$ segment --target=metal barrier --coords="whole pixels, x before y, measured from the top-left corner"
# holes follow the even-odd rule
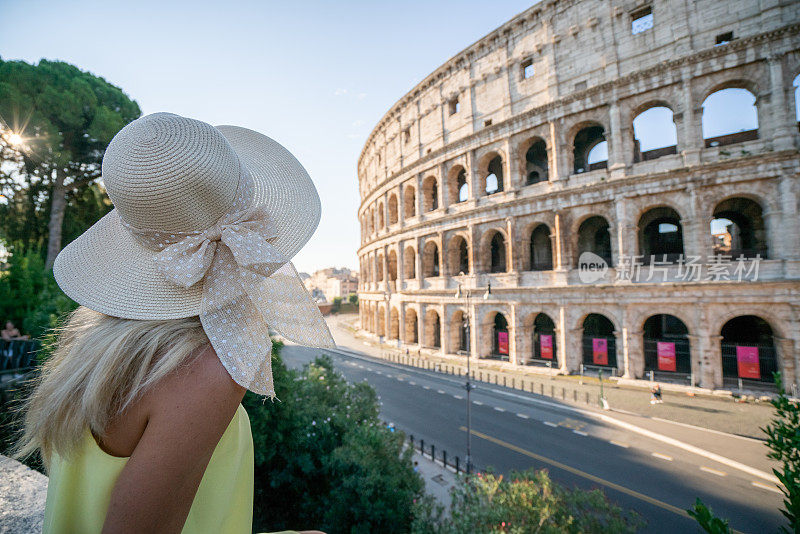
[[[415,442],[414,436],[410,434],[409,437],[409,443],[413,449],[419,451],[422,456],[426,456],[436,463],[441,463],[442,466],[446,468],[452,468],[458,474],[463,472],[469,474],[469,470],[463,470],[459,456],[450,457],[452,461],[448,462],[448,455],[446,450],[441,449],[441,458],[437,460],[436,453],[436,448],[434,444],[430,444],[429,448],[426,448],[425,441],[421,439]]]
[[[41,343],[37,340],[14,340],[10,341],[0,340],[0,373],[13,372],[24,372],[34,367],[37,362],[37,354],[41,347]]]

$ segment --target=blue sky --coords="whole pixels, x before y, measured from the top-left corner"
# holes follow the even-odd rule
[[[407,2],[303,2],[105,1],[58,2],[0,0],[0,57],[35,62],[42,58],[65,60],[117,84],[139,103],[144,113],[170,111],[215,124],[235,124],[263,132],[288,147],[308,169],[316,184],[323,202],[322,222],[314,237],[294,260],[300,270],[310,271],[327,266],[357,266],[358,229],[356,212],[359,202],[355,162],[370,130],[397,99],[450,57],[534,3],[523,0]],[[651,135],[641,149],[674,144],[674,129],[661,127],[658,122],[640,121],[636,128]],[[724,98],[707,134],[726,127],[735,131],[753,126],[741,123],[746,117],[729,113],[730,100]]]
[[[397,99],[450,57],[533,3],[522,0],[407,2],[295,2],[111,1],[52,2],[0,0],[0,55],[5,59],[22,59],[33,63],[41,58],[64,60],[90,71],[123,88],[147,112],[170,111],[215,124],[235,124],[263,132],[288,147],[306,167],[317,185],[324,206],[321,224],[314,237],[294,260],[299,269],[309,271],[331,265],[356,267],[359,230],[357,225],[358,189],[355,163],[370,130]]]

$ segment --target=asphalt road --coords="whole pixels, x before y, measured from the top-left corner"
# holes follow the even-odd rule
[[[480,469],[491,468],[501,473],[533,467],[548,469],[553,479],[563,484],[588,489],[600,487],[613,500],[623,507],[635,509],[647,522],[644,532],[665,533],[700,531],[694,521],[685,512],[698,496],[737,531],[757,533],[775,532],[783,520],[780,514],[781,496],[772,484],[753,475],[577,412],[553,399],[481,383],[472,393],[472,462]],[[375,388],[381,400],[382,418],[405,432],[436,446],[437,451],[446,450],[449,457],[458,455],[463,462],[467,439],[466,402],[463,378],[388,363],[349,349],[345,351],[327,351],[333,358],[336,368],[351,382],[366,380]],[[319,354],[321,350],[287,345],[281,354],[289,367],[300,367]],[[719,440],[728,440],[734,449],[742,438],[720,435]]]

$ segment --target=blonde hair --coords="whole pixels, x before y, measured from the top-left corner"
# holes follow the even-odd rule
[[[35,389],[23,406],[24,428],[14,452],[14,457],[23,458],[39,450],[46,464],[54,451],[65,458],[73,454],[87,428],[102,436],[112,418],[121,412],[149,388],[189,358],[199,354],[198,349],[209,342],[198,317],[169,320],[135,320],[112,317],[80,306],[69,315],[63,325],[54,332],[52,351],[34,382]]]

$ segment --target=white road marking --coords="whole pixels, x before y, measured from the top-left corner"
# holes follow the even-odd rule
[[[409,381],[409,385],[416,385],[416,383],[412,381]]]
[[[573,434],[574,433],[578,435],[585,436],[583,437],[588,436],[588,433],[587,433],[583,431],[577,430],[573,430]]]
[[[629,445],[624,443],[613,440],[610,440],[610,443],[616,446],[623,448],[629,448]]]
[[[727,473],[711,468],[705,466],[701,466],[700,469],[703,471],[719,476],[727,476]]]
[[[654,452],[650,454],[654,457],[668,461],[673,461],[672,457],[667,455],[655,452]]]
[[[437,390],[437,393],[441,394],[445,394],[445,391],[441,390]]]
[[[504,409],[500,407],[494,407],[494,410],[501,412],[505,412],[505,409]]]
[[[398,381],[404,381],[404,378],[397,376],[399,377],[396,377]]]
[[[377,370],[379,371],[376,371],[377,374],[382,375],[383,373],[384,372]]]
[[[462,396],[458,395],[454,395],[452,396],[456,399],[462,400],[463,398]]]
[[[429,390],[432,389],[428,386],[423,386],[423,389]]]
[[[476,401],[471,401],[475,404],[478,405],[482,405],[484,404],[480,401],[474,400]]]
[[[757,481],[752,481],[751,484],[756,487],[769,491],[781,494],[783,494],[781,490],[775,486],[771,486]]]
[[[551,427],[558,427],[558,425],[549,421],[544,421],[544,424]]]
[[[394,376],[388,373],[387,372],[385,376],[389,378],[391,378]]]
[[[529,416],[526,415],[521,413],[517,413],[516,416],[525,419],[529,419]]]

